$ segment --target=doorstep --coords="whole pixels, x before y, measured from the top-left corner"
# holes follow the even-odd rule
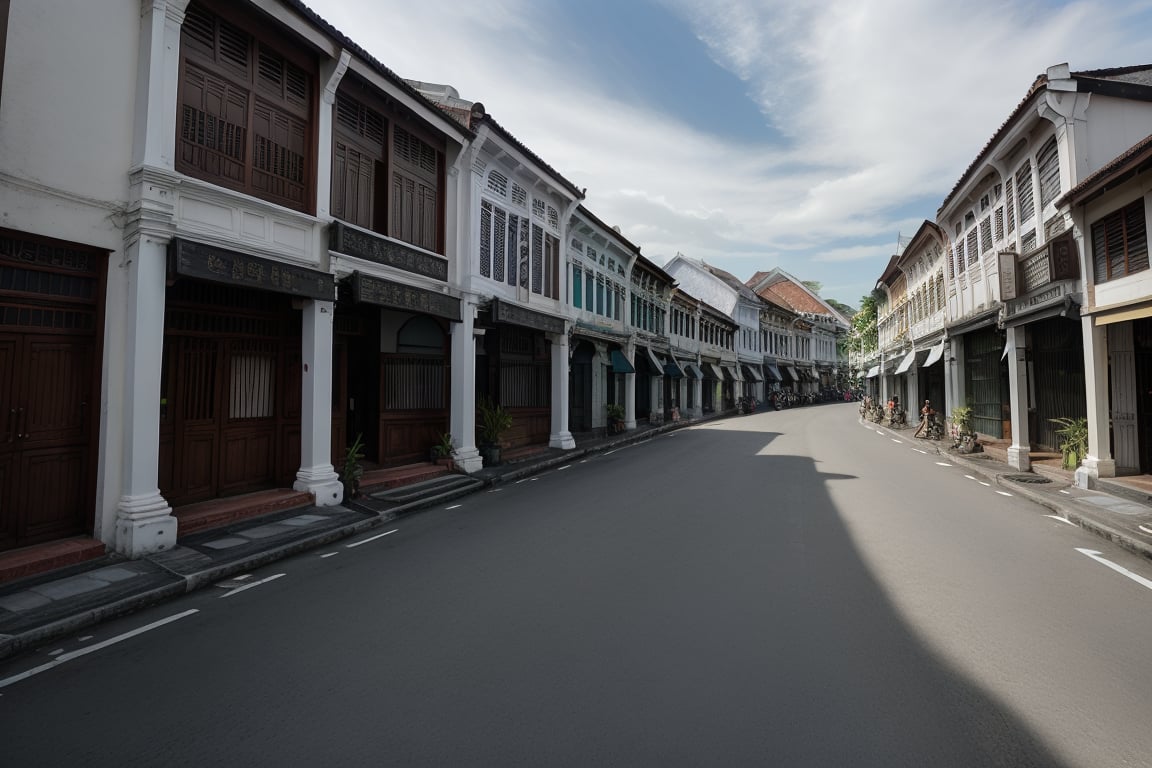
[[[271,489],[242,495],[220,498],[173,508],[173,515],[178,521],[178,538],[233,524],[238,521],[275,512],[315,505],[314,494],[287,489]]]
[[[102,557],[106,554],[106,548],[104,544],[90,537],[74,537],[40,544],[0,553],[0,585]]]

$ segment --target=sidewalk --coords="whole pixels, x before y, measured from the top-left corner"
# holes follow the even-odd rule
[[[1029,499],[1081,528],[1142,556],[1152,559],[1152,478],[1146,477],[1101,479],[1096,490],[1087,490],[1075,487],[1073,473],[1060,467],[1059,459],[1047,454],[1034,455],[1031,472],[1021,472],[1008,464],[1006,456],[1007,441],[990,441],[981,452],[964,454],[951,450],[951,438],[938,441],[914,438],[915,425],[904,429],[894,429],[861,420],[861,424],[903,439],[921,449],[935,452],[949,461],[1012,493]]]
[[[0,660],[96,623],[183,594],[280,559],[375,528],[403,516],[500,483],[512,481],[611,447],[644,441],[669,430],[703,422],[699,420],[641,427],[623,434],[607,436],[578,436],[578,447],[568,450],[543,448],[511,457],[498,467],[486,467],[471,475],[451,473],[407,485],[365,488],[363,497],[332,507],[304,506],[241,520],[227,526],[182,536],[174,549],[132,561],[114,554],[0,585]]]
[[[598,437],[580,436],[575,450],[542,449],[470,475],[451,474],[396,488],[367,488],[364,497],[333,508],[309,506],[284,510],[182,537],[175,549],[133,561],[112,555],[0,586],[0,660],[104,620],[183,594],[285,557],[375,528],[408,514],[504,482],[510,482],[612,447],[640,442],[667,431],[704,422],[697,420],[637,429],[624,434]],[[937,454],[1002,488],[1040,504],[1062,518],[1134,552],[1152,558],[1152,479],[1124,478],[1102,481],[1100,490],[1088,491],[1072,487],[1072,473],[1037,462],[1035,472],[1020,473],[1005,463],[1002,446],[988,445],[985,453],[962,455],[949,451],[949,441],[915,440],[912,429],[892,430],[876,424],[860,422]]]

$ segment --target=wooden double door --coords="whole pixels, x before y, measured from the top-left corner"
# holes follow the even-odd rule
[[[92,508],[91,442],[93,405],[97,396],[92,387],[98,380],[94,339],[76,335],[0,334],[0,451],[0,549],[16,548],[85,532]]]
[[[88,248],[0,229],[0,551],[90,532],[94,515],[95,482],[94,478],[96,422],[100,397],[100,342],[105,254]]]
[[[159,482],[161,492],[173,506],[271,488],[291,486],[300,462],[301,370],[300,315],[283,295],[183,281],[170,289],[167,308],[162,376]]]

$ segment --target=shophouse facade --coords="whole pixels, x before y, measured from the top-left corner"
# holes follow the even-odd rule
[[[1088,453],[1075,473],[1078,485],[1091,488],[1097,478],[1152,473],[1152,343],[1152,274],[1149,270],[1147,223],[1152,212],[1152,135],[1148,135],[1072,188],[1057,203],[1057,208],[1068,213],[1084,286],[1080,317],[1083,335],[1088,434]]]
[[[569,304],[572,317],[570,358],[569,427],[576,436],[607,429],[607,405],[619,405],[625,408],[625,429],[636,427],[635,399],[636,373],[634,363],[636,344],[629,322],[630,309],[629,294],[630,275],[641,251],[618,231],[604,223],[584,206],[579,206],[572,217],[565,261],[570,274]]]
[[[643,256],[638,256],[631,271],[629,283],[629,320],[636,347],[633,363],[636,369],[634,404],[637,424],[660,424],[671,419],[673,406],[673,382],[684,376],[672,357],[668,327],[669,315],[674,282],[671,276],[661,268]]]
[[[1070,231],[1069,215],[1055,205],[1062,195],[1143,138],[1152,119],[1152,87],[1148,83],[1149,67],[1072,73],[1067,65],[1057,65],[1036,80],[1026,96],[961,177],[937,213],[937,223],[947,236],[949,340],[946,355],[950,406],[970,405],[976,431],[989,437],[1010,439],[1009,463],[1027,470],[1032,446],[1054,449],[1059,442],[1052,419],[1084,417],[1087,408],[1084,391],[1083,336],[1077,318],[1083,298],[1080,268],[1082,245]]]
[[[747,281],[747,286],[770,307],[785,307],[791,311],[791,315],[774,310],[768,315],[775,326],[769,332],[769,355],[777,361],[777,367],[785,380],[792,378],[791,386],[798,392],[815,392],[821,389],[839,386],[845,374],[847,361],[841,359],[839,340],[850,330],[848,320],[798,279],[780,268],[758,273]]]
[[[36,465],[39,489],[53,488],[47,500],[10,483],[4,488],[5,527],[14,532],[1,547],[22,546],[80,532],[132,557],[172,547],[182,511],[199,501],[292,487],[319,505],[340,503],[343,490],[332,464],[359,423],[349,404],[346,346],[336,331],[338,294],[432,319],[442,338],[457,309],[450,288],[456,191],[452,172],[471,134],[303,5],[290,0],[262,5],[175,0],[140,4],[126,0],[98,10],[77,7],[63,20],[59,8],[18,1],[10,4],[2,111],[6,143],[4,258],[30,289],[4,296],[19,382],[11,387],[32,423],[48,412],[72,414],[9,458],[15,467]],[[40,366],[68,372],[67,403],[31,402]],[[69,521],[39,524],[26,504],[60,511],[35,515]],[[416,346],[436,357],[427,323]],[[69,156],[94,145],[102,151],[83,158]],[[34,284],[60,286],[64,294],[30,288]],[[378,177],[364,172],[376,151]],[[447,421],[442,399],[435,421]]]
[[[884,360],[883,369],[892,373],[882,377],[886,397],[898,396],[909,414],[909,420],[914,420],[925,400],[930,401],[937,412],[945,406],[945,392],[943,367],[944,330],[946,315],[943,245],[943,234],[934,223],[925,221],[892,259],[876,287],[886,297],[878,306],[878,335]]]

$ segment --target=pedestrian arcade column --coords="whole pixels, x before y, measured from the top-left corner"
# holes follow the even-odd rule
[[[317,506],[333,506],[342,502],[343,486],[331,462],[332,450],[331,432],[332,426],[333,337],[334,331],[333,300],[310,299],[302,300],[301,431],[301,464],[292,487],[296,490],[312,493]]]
[[[470,474],[482,468],[483,461],[476,446],[476,352],[477,340],[475,326],[477,311],[477,301],[475,296],[467,295],[460,302],[460,321],[451,325],[450,433],[455,441],[453,459],[457,467]]]
[[[1087,407],[1088,453],[1074,473],[1074,485],[1086,489],[1094,487],[1100,477],[1116,477],[1116,463],[1110,448],[1111,415],[1109,411],[1109,360],[1108,325],[1098,325],[1094,316],[1089,315],[1081,318],[1084,350],[1085,387]]]
[[[569,429],[569,338],[566,331],[558,334],[549,334],[551,353],[551,432],[548,445],[553,448],[570,449],[575,448],[575,441]]]
[[[176,544],[177,522],[168,503],[161,494],[158,485],[160,415],[165,303],[168,256],[166,238],[151,234],[141,234],[127,244],[123,269],[126,273],[126,295],[123,394],[121,420],[123,443],[119,496],[115,517],[114,549],[132,559],[170,549]]]
[[[1008,361],[1009,379],[1009,388],[1012,434],[1012,444],[1007,450],[1007,459],[1010,466],[1021,471],[1029,471],[1031,467],[1030,460],[1030,440],[1028,420],[1029,391],[1027,361],[1026,325],[1006,328],[1007,340],[1005,353]]]

